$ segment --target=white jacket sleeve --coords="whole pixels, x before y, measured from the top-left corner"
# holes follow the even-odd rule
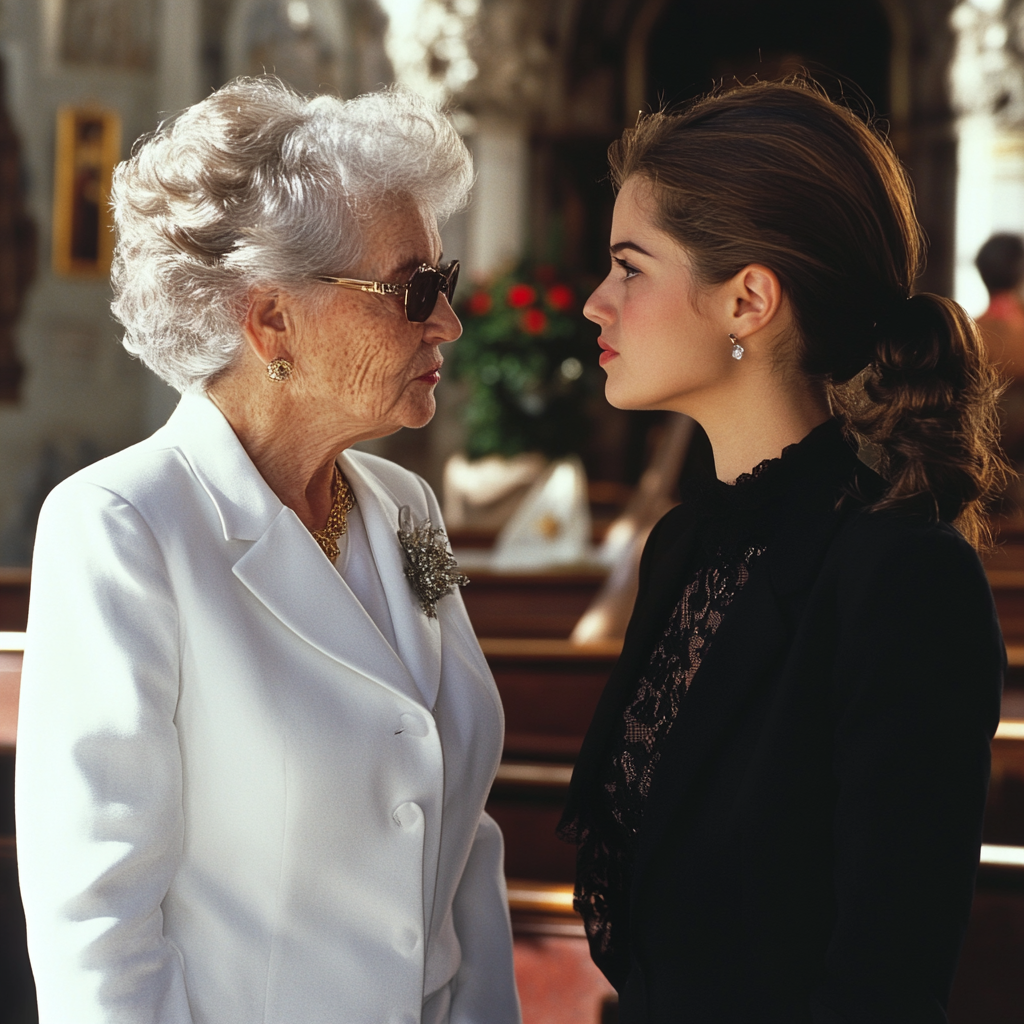
[[[179,863],[183,838],[181,759],[174,719],[179,679],[178,621],[164,558],[147,524],[129,502],[101,487],[73,479],[59,486],[46,501],[38,526],[19,720],[16,799],[20,875],[41,1024],[192,1024],[180,952],[164,937],[161,904]]]
[[[512,937],[509,922],[507,893],[503,868],[503,839],[497,823],[485,812],[481,817],[477,832],[453,905],[454,922],[462,953],[461,965],[455,978],[450,1020],[452,1024],[520,1024],[521,1018],[513,967]]]

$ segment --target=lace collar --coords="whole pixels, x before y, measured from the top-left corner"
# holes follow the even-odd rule
[[[699,525],[705,545],[717,549],[763,537],[772,532],[779,519],[797,502],[835,482],[837,468],[847,469],[856,457],[837,420],[829,419],[815,428],[800,441],[785,448],[779,457],[764,460],[731,484],[714,479],[692,487],[682,498]]]

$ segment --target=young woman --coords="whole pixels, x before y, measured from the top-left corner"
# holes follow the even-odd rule
[[[952,300],[911,292],[924,255],[908,182],[886,141],[847,109],[828,100],[811,82],[759,83],[705,98],[682,113],[646,116],[609,150],[617,198],[611,236],[612,271],[586,304],[585,314],[599,325],[608,400],[619,408],[672,410],[693,416],[711,437],[718,477],[663,518],[651,534],[641,566],[639,593],[620,661],[610,680],[577,763],[561,834],[578,844],[577,906],[586,921],[593,957],[618,991],[623,1022],[942,1022],[971,901],[989,766],[989,743],[998,722],[1004,651],[987,581],[973,546],[984,540],[983,503],[1005,472],[995,442],[997,385],[971,320]]]

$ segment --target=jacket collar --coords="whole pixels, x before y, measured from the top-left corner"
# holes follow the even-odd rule
[[[411,591],[401,570],[397,530],[398,504],[350,454],[338,459],[359,503],[371,549],[383,584],[400,649],[395,652],[355,596],[293,511],[284,505],[259,474],[221,411],[204,395],[185,395],[169,421],[153,439],[176,446],[183,454],[218,513],[225,540],[251,542],[233,565],[234,575],[288,628],[319,651],[395,692],[432,707],[440,676],[440,633],[436,622],[419,613],[426,625],[415,620],[408,608]],[[400,585],[409,593],[403,606]]]
[[[225,540],[256,541],[263,535],[284,507],[281,501],[257,471],[225,417],[209,398],[201,394],[184,394],[170,419],[153,437],[153,442],[165,442],[179,448],[215,507],[220,520]]]

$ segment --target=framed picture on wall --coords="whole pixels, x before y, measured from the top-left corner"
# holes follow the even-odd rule
[[[54,182],[53,232],[53,269],[57,274],[80,277],[104,277],[109,274],[113,247],[112,217],[108,206],[113,168],[120,158],[121,122],[117,111],[91,106],[65,106],[58,109]]]

